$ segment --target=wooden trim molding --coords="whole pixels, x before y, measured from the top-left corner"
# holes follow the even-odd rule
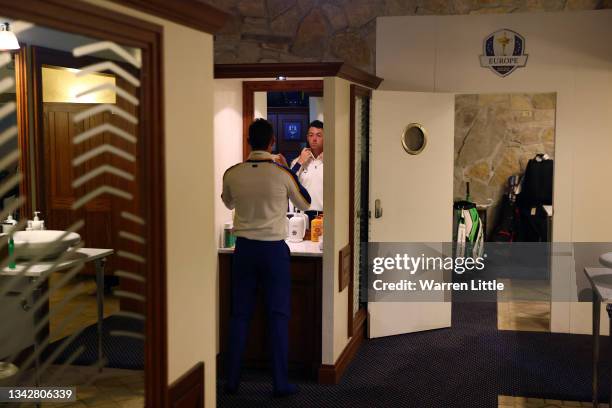
[[[28,96],[28,91],[27,70],[28,66],[27,57],[27,45],[22,43],[20,48],[15,55],[15,77],[16,99],[16,109],[18,133],[18,145],[20,154],[19,163],[19,167],[20,171],[23,175],[20,185],[20,194],[25,194],[27,198],[21,209],[20,218],[27,217],[33,214],[34,210],[31,195],[26,193],[32,189],[33,176],[31,165],[29,136],[30,130],[29,116],[28,109],[31,102]]]
[[[214,71],[214,75],[215,79],[229,78],[276,78],[280,76],[291,77],[332,77],[336,76],[356,83],[366,87],[375,89],[379,86],[383,79],[342,62],[313,62],[311,63],[266,63],[244,64],[215,64]]]
[[[355,149],[356,139],[356,125],[355,127],[356,117],[355,104],[358,97],[364,97],[371,98],[372,94],[371,90],[351,83],[350,89],[349,126],[349,137],[350,141],[349,154],[349,246],[354,252],[355,244],[355,233],[354,229],[355,225],[355,170],[356,153]],[[350,275],[348,299],[348,337],[355,335],[355,319],[360,310],[354,316],[351,312],[353,309],[353,299],[355,287],[354,276],[354,256],[351,256]]]
[[[132,8],[136,10],[162,18],[207,33],[213,34],[219,30],[224,25],[228,18],[229,14],[203,2],[191,0],[110,0],[116,3]]]
[[[246,160],[250,152],[250,147],[248,143],[248,129],[254,118],[254,92],[274,92],[293,91],[316,92],[323,93],[323,80],[296,80],[278,81],[274,80],[272,81],[243,81],[243,88],[243,159]]]
[[[365,337],[365,332],[366,328],[365,324],[366,320],[366,313],[365,309],[361,309],[356,316],[355,323],[356,328],[355,333],[350,340],[341,354],[333,365],[322,365],[319,371],[319,384],[333,385],[339,383],[349,364],[354,358],[359,348]]]
[[[21,19],[37,25],[108,41],[114,41],[123,45],[142,48],[142,59],[139,122],[139,173],[156,183],[140,182],[143,208],[142,214],[145,221],[144,236],[148,244],[144,254],[147,260],[146,277],[146,313],[148,317],[145,323],[145,405],[165,407],[167,402],[168,382],[166,264],[164,140],[164,115],[163,92],[164,87],[163,64],[163,31],[160,26],[80,1],[68,0],[0,0],[3,15],[12,19]]]
[[[172,408],[200,408],[204,406],[205,384],[204,380],[205,376],[204,363],[201,361],[175,381],[169,387],[168,407]]]

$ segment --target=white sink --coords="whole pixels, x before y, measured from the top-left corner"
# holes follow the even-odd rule
[[[69,248],[79,243],[81,239],[80,235],[74,232],[66,233],[65,231],[49,230],[41,231],[19,231],[14,233],[13,236],[17,258],[23,260],[30,260],[42,256],[42,259],[51,259],[56,258]]]
[[[612,268],[612,252],[607,253],[603,254],[602,254],[599,259],[601,264],[606,267],[608,268]]]

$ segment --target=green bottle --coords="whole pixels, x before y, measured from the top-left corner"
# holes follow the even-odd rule
[[[16,269],[16,264],[14,256],[15,248],[14,240],[12,235],[9,235],[8,248],[9,259],[10,259],[9,265],[9,269]]]

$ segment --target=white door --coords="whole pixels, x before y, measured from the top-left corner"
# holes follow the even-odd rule
[[[437,243],[452,242],[453,169],[454,155],[454,95],[450,94],[385,91],[374,91],[371,104],[370,208],[375,210],[375,203],[378,199],[383,213],[378,217],[372,210],[370,242],[404,242]],[[371,338],[447,327],[451,325],[451,302],[368,302],[368,331]],[[404,130],[409,123],[417,123],[423,126],[427,135],[426,147],[418,155],[410,155],[403,149],[401,140]]]

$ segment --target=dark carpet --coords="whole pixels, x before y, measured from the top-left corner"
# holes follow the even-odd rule
[[[226,408],[237,407],[251,408],[262,407],[426,407],[497,407],[497,395],[504,395],[582,401],[591,400],[592,374],[591,336],[529,332],[497,331],[496,303],[454,303],[452,328],[389,337],[364,341],[357,355],[338,385],[324,387],[313,382],[297,381],[301,389],[300,394],[284,399],[271,399],[271,380],[268,373],[245,371],[239,394],[228,396],[218,387],[218,407]],[[607,388],[609,365],[602,364],[601,388]],[[609,361],[609,344],[602,340],[601,355],[602,361]],[[608,389],[603,389],[600,396],[605,401],[608,397]]]
[[[144,321],[118,316],[109,316],[103,320],[103,353],[107,361],[104,367],[139,370],[144,369],[144,343],[142,339],[114,334],[110,332],[128,332],[140,334],[144,333]],[[56,365],[66,362],[82,345],[85,350],[74,360],[73,365],[95,365],[98,361],[98,342],[97,325],[94,324],[85,328],[59,355],[55,361]],[[52,343],[47,347],[43,355],[45,360],[56,350],[60,347],[67,338],[63,338]]]

